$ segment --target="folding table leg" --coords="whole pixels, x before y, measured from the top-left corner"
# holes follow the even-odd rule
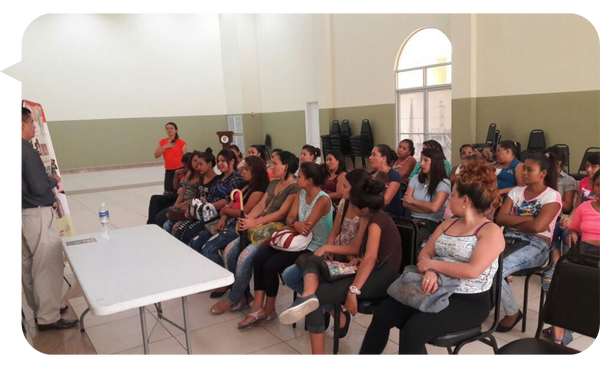
[[[84,318],[87,313],[89,313],[90,309],[88,307],[82,314],[80,317],[80,332],[85,332],[84,323]]]
[[[149,354],[148,338],[147,334],[147,330],[145,314],[145,308],[143,307],[139,307],[141,322],[142,335],[143,341],[144,353],[145,355]]]
[[[191,348],[191,344],[189,332],[188,318],[187,303],[187,298],[185,295],[182,299],[183,316],[184,320],[184,329],[186,341],[187,353],[189,355],[193,354],[192,353]]]

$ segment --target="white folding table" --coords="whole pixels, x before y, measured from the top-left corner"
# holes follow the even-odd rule
[[[62,244],[74,274],[82,289],[89,308],[80,316],[81,332],[85,331],[84,326],[84,316],[90,311],[96,315],[107,315],[139,307],[144,350],[145,355],[149,352],[144,306],[155,304],[161,318],[185,332],[188,355],[191,354],[191,348],[188,323],[187,296],[193,294],[233,284],[234,278],[233,274],[190,248],[156,225],[146,225],[129,228],[112,230],[110,238],[104,239],[97,233],[62,238]],[[163,316],[160,302],[182,297],[184,327],[179,326]]]

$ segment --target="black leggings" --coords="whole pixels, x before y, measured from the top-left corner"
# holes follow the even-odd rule
[[[176,169],[174,170],[165,170],[164,185],[164,191],[174,193],[172,194],[176,195],[176,191],[173,185],[173,181],[175,174]]]
[[[359,354],[381,354],[387,343],[391,328],[396,327],[400,328],[399,354],[427,354],[425,344],[437,337],[446,333],[459,331],[480,325],[485,321],[492,307],[490,290],[482,293],[472,294],[454,294],[450,296],[448,307],[437,313],[424,313],[403,304],[389,297],[376,307],[372,322],[367,331]]]
[[[309,249],[298,252],[290,252],[278,250],[268,245],[266,245],[256,253],[253,260],[254,270],[254,290],[264,290],[268,297],[276,297],[278,292],[279,282],[279,278],[278,274],[282,273],[285,269],[294,264],[296,260],[301,254],[310,253]]]
[[[361,289],[361,295],[357,296],[357,300],[366,299],[373,299],[384,298],[387,294],[387,290],[389,286],[399,275],[384,265],[379,268],[374,268],[365,283]],[[344,303],[346,299],[348,291],[354,280],[354,276],[350,276],[331,282],[324,282],[320,284],[315,294],[317,297],[321,306],[332,305],[336,303]],[[308,314],[306,318],[306,324],[308,332],[317,334],[324,333],[325,319],[323,310],[320,308]],[[305,275],[311,273],[319,274],[315,267],[311,267],[309,258],[306,265]]]
[[[177,198],[170,198],[163,195],[153,195],[150,200],[148,212],[148,217],[147,224],[156,224],[162,227],[162,224],[166,221],[166,217],[162,223],[158,224],[156,218],[159,213],[175,204]]]

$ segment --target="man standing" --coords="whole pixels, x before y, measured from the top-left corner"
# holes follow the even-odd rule
[[[71,328],[77,324],[79,320],[67,320],[60,318],[63,272],[63,260],[60,237],[57,227],[57,220],[52,205],[56,200],[52,190],[61,179],[58,175],[47,175],[42,161],[38,153],[29,142],[35,135],[35,127],[30,109],[22,108],[22,285],[27,302],[37,319],[39,331]]]

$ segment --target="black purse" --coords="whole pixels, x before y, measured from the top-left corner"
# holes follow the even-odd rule
[[[507,257],[513,253],[529,244],[529,242],[518,238],[512,237],[505,237],[505,248],[503,252],[503,258]]]

